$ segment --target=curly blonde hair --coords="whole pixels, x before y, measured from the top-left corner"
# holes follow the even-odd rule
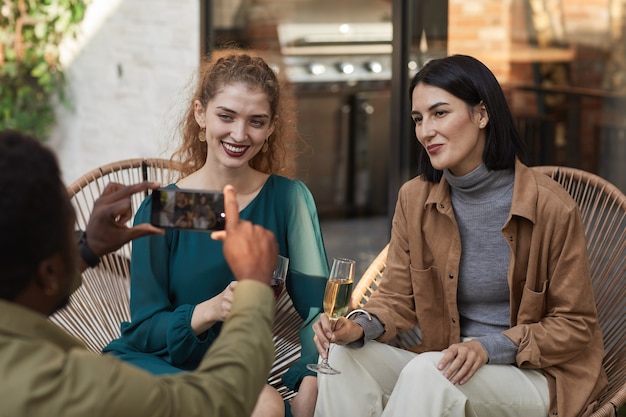
[[[266,94],[270,107],[270,115],[276,127],[268,139],[267,151],[260,152],[251,159],[249,163],[252,168],[265,173],[293,177],[295,170],[295,143],[298,137],[295,121],[295,106],[290,103],[291,95],[284,92],[290,86],[260,57],[239,49],[230,48],[217,50],[202,60],[197,75],[197,84],[189,102],[189,107],[179,124],[182,140],[181,144],[171,157],[172,161],[180,164],[182,177],[189,175],[202,167],[206,161],[207,144],[198,140],[201,129],[196,121],[193,103],[197,100],[205,107],[223,87],[235,83],[243,83],[252,89],[258,89]]]

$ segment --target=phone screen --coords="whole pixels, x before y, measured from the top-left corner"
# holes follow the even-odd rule
[[[222,192],[213,191],[187,190],[172,188],[160,188],[152,191],[151,223],[157,227],[196,231],[206,231],[223,230],[225,226],[224,201],[224,196]]]

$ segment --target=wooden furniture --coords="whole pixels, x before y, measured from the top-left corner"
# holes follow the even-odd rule
[[[574,168],[551,166],[539,166],[532,168],[551,177],[566,189],[577,203],[581,212],[587,242],[594,296],[598,311],[598,317],[603,333],[605,348],[604,366],[609,377],[609,387],[600,400],[600,406],[591,417],[602,417],[617,416],[617,410],[626,403],[626,229],[626,196],[617,188],[606,180],[594,174]],[[353,291],[352,298],[352,308],[359,308],[366,304],[379,285],[386,265],[388,245],[386,245],[364,274]],[[401,347],[409,347],[419,340],[419,329],[414,329],[396,337],[391,344]]]
[[[131,243],[128,243],[114,253],[103,256],[99,265],[95,268],[89,268],[83,272],[83,285],[72,295],[68,306],[52,315],[49,319],[84,342],[88,349],[100,353],[102,348],[113,339],[120,336],[120,322],[130,320],[129,302]],[[165,159],[143,159],[139,158],[115,162],[95,169],[85,174],[67,188],[77,215],[76,228],[85,230],[94,202],[109,182],[116,182],[129,185],[146,180],[154,181],[165,185],[176,181],[180,175],[178,169]],[[301,350],[298,333],[302,320],[295,310],[288,294],[285,290],[276,303],[273,329],[276,357],[269,376],[268,383],[276,388],[286,400],[295,394],[282,384],[281,377],[292,364],[299,359]],[[138,194],[132,197],[133,210],[137,209],[146,195]]]

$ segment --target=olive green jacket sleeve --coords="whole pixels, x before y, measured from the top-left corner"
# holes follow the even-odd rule
[[[0,302],[0,373],[3,377],[0,386],[3,399],[0,405],[0,415],[15,416],[103,416],[119,417],[198,416],[247,416],[251,414],[257,398],[267,379],[274,355],[271,331],[273,308],[273,294],[269,286],[251,281],[241,281],[236,290],[233,307],[220,336],[208,352],[196,371],[164,377],[157,377],[109,356],[102,356],[89,352],[70,336],[38,314],[9,302]]]

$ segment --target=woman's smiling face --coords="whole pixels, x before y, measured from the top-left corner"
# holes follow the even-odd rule
[[[462,176],[472,171],[482,163],[482,157],[486,139],[486,128],[489,118],[485,107],[482,103],[470,108],[464,101],[443,89],[421,83],[415,87],[412,96],[412,117],[415,122],[415,133],[418,140],[427,152],[433,167],[438,170],[449,169],[454,176]]]
[[[206,128],[205,134],[207,145],[207,161],[221,163],[224,167],[236,168],[246,165],[262,148],[266,140],[274,130],[274,121],[267,95],[261,89],[251,89],[244,83],[226,84],[204,108],[199,101],[194,102],[196,120],[200,126]]]

